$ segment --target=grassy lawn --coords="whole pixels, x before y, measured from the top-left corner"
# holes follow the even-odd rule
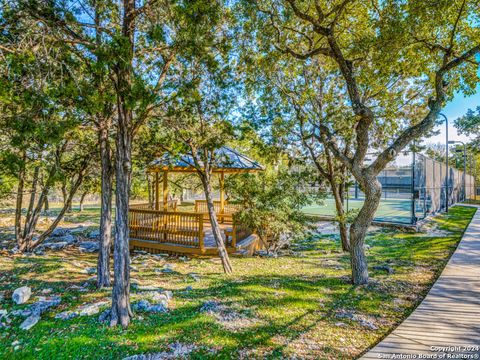
[[[55,314],[94,301],[109,299],[109,291],[96,291],[92,283],[85,292],[77,289],[92,276],[81,271],[96,265],[96,254],[82,254],[76,249],[48,253],[44,256],[11,256],[4,252],[0,258],[0,289],[5,295],[0,308],[10,311],[22,308],[26,305],[15,306],[10,299],[12,291],[21,285],[32,286],[32,302],[42,289],[49,288],[62,297],[62,304],[43,315],[39,323],[26,332],[17,328],[24,318],[14,317],[9,329],[0,329],[0,358],[17,359],[121,359],[129,355],[167,351],[170,344],[177,343],[196,346],[189,356],[194,359],[215,358],[288,358],[353,359],[386,335],[418,305],[454,250],[476,209],[458,206],[452,208],[448,215],[441,215],[431,221],[444,235],[430,236],[424,233],[410,234],[384,229],[372,230],[367,239],[371,281],[367,286],[353,287],[349,282],[349,257],[341,252],[338,238],[334,235],[315,236],[295,245],[292,253],[276,258],[233,258],[234,276],[224,276],[218,259],[187,259],[146,255],[133,255],[132,282],[141,286],[154,286],[173,291],[173,299],[168,314],[136,314],[129,329],[110,328],[98,321],[98,315],[75,318],[71,320],[55,320]],[[225,320],[199,310],[205,301],[215,300],[234,315]],[[86,211],[82,221],[95,221],[96,211]],[[387,265],[394,269],[393,275],[373,268],[379,265]],[[167,263],[172,265],[173,273],[163,273],[159,271]],[[132,290],[133,302],[140,297],[138,290]],[[189,273],[198,273],[198,282]]]

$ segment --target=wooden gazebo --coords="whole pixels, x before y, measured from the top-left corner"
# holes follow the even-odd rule
[[[194,211],[178,211],[176,200],[169,200],[168,173],[174,172],[193,173],[197,171],[191,156],[187,155],[173,157],[167,154],[151,163],[147,171],[155,176],[154,204],[131,205],[129,211],[130,237],[130,248],[158,252],[213,255],[218,253],[211,229],[207,208],[206,200],[195,200]],[[234,220],[234,215],[239,209],[242,204],[232,204],[225,200],[224,181],[225,175],[260,171],[264,168],[256,162],[228,147],[222,147],[215,152],[212,172],[219,176],[220,199],[214,202],[215,211],[221,225],[227,250],[231,252],[236,250],[239,243],[250,235],[251,231]],[[160,183],[162,183],[162,196],[160,196]]]

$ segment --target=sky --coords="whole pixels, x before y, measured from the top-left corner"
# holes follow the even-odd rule
[[[465,142],[469,140],[467,136],[457,134],[456,128],[454,126],[454,120],[466,113],[469,108],[474,109],[478,106],[480,106],[480,85],[477,88],[476,94],[471,96],[466,97],[462,94],[457,94],[453,99],[453,100],[446,105],[442,112],[447,116],[449,123],[449,140],[457,140]],[[444,123],[434,129],[442,131],[437,135],[425,140],[424,144],[431,143],[445,143],[445,125]]]
[[[455,95],[451,102],[447,103],[442,112],[448,118],[449,124],[448,130],[449,134],[449,140],[454,140],[468,142],[469,138],[464,135],[459,135],[454,125],[454,120],[464,115],[468,109],[476,109],[477,106],[480,106],[480,84],[476,90],[476,94],[466,97],[462,94],[458,93]],[[445,122],[442,122],[441,124],[435,127],[435,130],[440,130],[439,134],[425,139],[424,140],[423,145],[439,143],[445,144]],[[410,165],[412,160],[411,155],[407,155],[400,153],[392,163],[398,166]]]

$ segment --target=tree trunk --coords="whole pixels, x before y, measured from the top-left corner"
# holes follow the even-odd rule
[[[86,190],[85,192],[82,193],[80,198],[79,205],[79,212],[83,212],[84,208],[84,200],[87,194]]]
[[[220,225],[219,225],[214,206],[210,182],[210,174],[206,173],[200,174],[206,198],[208,211],[213,234],[215,240],[225,273],[231,274],[233,270],[230,262],[227,250],[226,251],[224,240],[221,233]]]
[[[365,201],[357,216],[350,227],[350,254],[352,273],[352,282],[356,285],[367,284],[369,279],[367,264],[364,247],[364,242],[368,227],[372,222],[380,201],[381,195],[381,184],[374,175],[365,175],[362,179],[357,179],[364,189],[365,195]]]
[[[25,174],[25,167],[26,155],[24,151],[23,155],[21,167],[19,171],[18,180],[17,195],[16,199],[15,220],[15,235],[17,243],[18,248],[23,248],[23,242],[24,238],[21,231],[22,227],[21,223],[22,217],[23,194],[24,190]]]
[[[112,175],[111,152],[108,136],[108,126],[103,126],[99,131],[99,140],[101,163],[101,203],[100,226],[100,236],[99,240],[100,244],[97,266],[97,287],[99,288],[111,286],[110,275],[110,258],[112,238],[111,230],[112,228]]]
[[[53,223],[49,226],[47,230],[42,233],[36,241],[32,242],[32,238],[31,236],[27,239],[29,240],[25,249],[26,250],[31,251],[43,242],[55,229],[63,218],[68,208],[71,208],[73,198],[84,179],[84,171],[87,167],[88,162],[85,161],[79,173],[77,179],[73,183],[64,205],[60,212],[55,219]],[[38,209],[36,214],[40,214],[39,213],[47,196],[47,193],[43,193],[40,198],[37,207]]]
[[[64,205],[66,204],[67,194],[67,183],[66,179],[63,179],[62,183],[62,187],[61,187],[63,203]]]
[[[45,199],[46,199],[50,190],[54,183],[55,176],[57,172],[57,166],[53,164],[48,174],[47,180],[41,192],[36,204],[31,213],[29,221],[24,224],[22,244],[18,246],[21,252],[33,249],[31,242],[33,238],[34,233],[41,211],[44,206]]]
[[[334,179],[331,183],[331,187],[335,202],[338,224],[339,222],[339,228],[342,247],[342,251],[349,252],[350,246],[348,235],[348,229],[345,217],[344,203],[343,196],[343,187],[335,183]]]
[[[129,325],[131,315],[130,302],[130,273],[128,207],[129,201],[131,166],[131,148],[134,131],[132,103],[132,85],[135,18],[135,0],[123,0],[122,39],[121,55],[115,67],[116,81],[117,112],[116,155],[115,171],[116,175],[116,208],[114,254],[114,282],[112,294],[112,304],[110,326],[120,325],[125,328]]]
[[[129,325],[131,315],[129,294],[130,290],[130,276],[129,237],[128,210],[131,168],[131,136],[127,125],[131,122],[132,113],[122,99],[119,99],[119,116],[117,129],[116,148],[116,199],[115,235],[114,250],[114,282],[112,296],[111,327],[119,324],[125,328]]]
[[[49,211],[49,202],[48,197],[49,196],[45,197],[44,207],[44,211],[46,212]]]
[[[26,233],[26,232],[30,226],[31,219],[32,215],[32,211],[35,203],[35,200],[37,188],[37,183],[38,183],[40,167],[37,165],[34,170],[34,174],[33,174],[31,190],[29,204],[26,215],[25,222],[26,225],[24,231],[23,237],[25,238],[27,234]]]

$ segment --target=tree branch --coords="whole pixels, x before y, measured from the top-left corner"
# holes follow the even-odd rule
[[[448,54],[444,54],[443,64],[436,73],[435,82],[436,99],[433,100],[430,105],[430,111],[420,122],[404,130],[393,143],[393,144],[384,150],[369,167],[377,175],[396,155],[400,151],[413,140],[418,138],[434,126],[445,100],[444,75],[451,70],[465,62],[471,57],[480,52],[480,44],[465,52],[460,56],[448,62]]]

